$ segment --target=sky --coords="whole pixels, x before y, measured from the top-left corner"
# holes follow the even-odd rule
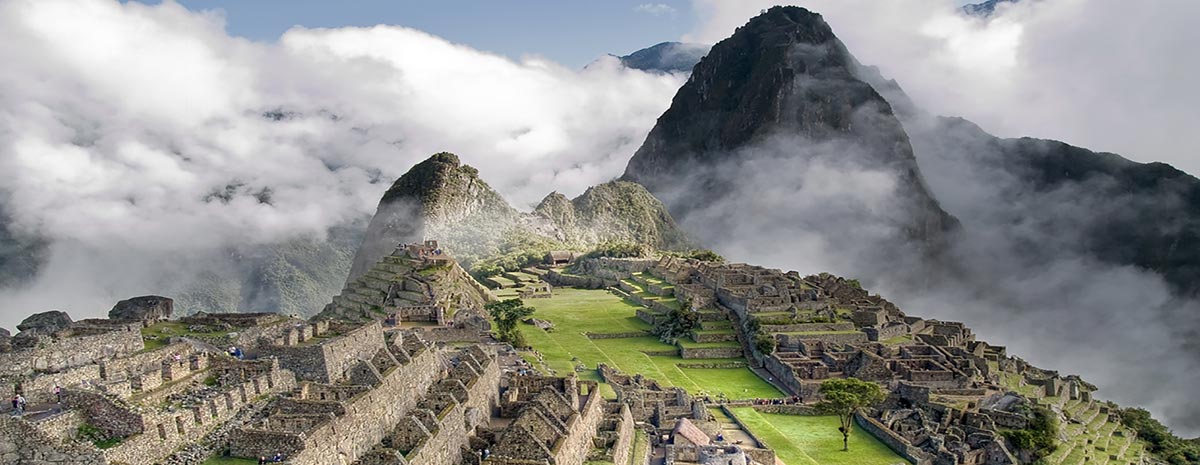
[[[617,0],[595,1],[521,1],[465,0],[431,2],[382,0],[358,0],[350,2],[337,2],[302,0],[181,0],[180,3],[193,10],[223,10],[229,34],[259,41],[274,41],[292,26],[319,28],[389,24],[411,27],[481,50],[503,54],[516,59],[529,54],[540,55],[568,66],[581,67],[605,54],[624,55],[660,42],[679,40],[696,22],[690,3],[682,0],[640,1]],[[142,3],[157,4],[157,0],[147,0]]]
[[[388,183],[434,152],[453,151],[518,208],[528,209],[552,190],[571,196],[618,176],[688,76],[628,70],[604,54],[623,54],[664,41],[717,42],[773,2],[702,0],[667,2],[337,2],[241,1],[150,4],[104,0],[0,0],[0,190],[16,230],[51,240],[47,263],[26,287],[0,290],[0,327],[9,328],[32,312],[63,308],[76,318],[102,316],[118,299],[177,290],[229,259],[231,247],[323,237],[329,229],[370,217]],[[991,20],[962,17],[956,0],[808,0],[800,3],[821,13],[858,60],[897,80],[918,106],[934,114],[964,116],[996,135],[1047,137],[1141,161],[1163,160],[1194,174],[1200,172],[1196,77],[1200,72],[1200,30],[1189,22],[1200,14],[1200,1],[1164,0],[1131,5],[1119,0],[1041,0],[1005,7]],[[1134,385],[1117,392],[1122,399],[1149,404],[1157,391]],[[1020,348],[1020,327],[997,322],[984,335],[1007,334]],[[798,261],[770,264],[815,273],[814,264]],[[1118,300],[1075,299],[1075,304],[1110,305]]]

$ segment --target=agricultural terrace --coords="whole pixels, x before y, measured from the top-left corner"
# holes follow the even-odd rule
[[[904,464],[908,462],[864,430],[856,427],[850,435],[848,451],[842,451],[842,436],[838,429],[840,424],[836,416],[804,416],[762,413],[751,407],[737,407],[730,409],[741,423],[765,445],[775,451],[779,460],[788,465],[883,465]]]
[[[694,394],[721,395],[734,399],[782,396],[778,390],[746,368],[744,359],[685,359],[678,355],[678,347],[663,343],[649,333],[651,326],[636,317],[637,306],[608,291],[565,288],[556,288],[552,298],[526,299],[526,304],[536,309],[533,317],[551,321],[555,326],[549,332],[527,324],[518,325],[528,343],[542,354],[545,367],[560,375],[571,372],[579,363],[587,367],[580,377],[599,380],[595,368],[603,362],[628,374],[641,374],[667,385],[681,387]],[[625,337],[609,338],[590,338],[588,334],[620,334]],[[719,365],[723,368],[699,368],[699,365]]]

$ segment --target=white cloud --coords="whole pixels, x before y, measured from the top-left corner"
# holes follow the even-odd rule
[[[634,11],[653,15],[674,14],[677,10],[669,5],[661,3],[647,3],[645,4],[640,4],[634,7]]]
[[[0,325],[9,326],[31,312],[64,306],[78,317],[98,314],[118,298],[152,290],[140,277],[165,275],[179,257],[217,253],[230,244],[270,243],[300,236],[323,235],[328,228],[370,215],[388,184],[414,164],[437,151],[454,151],[518,206],[531,205],[553,189],[571,195],[618,175],[683,80],[681,76],[651,74],[623,68],[614,58],[602,59],[583,70],[569,69],[536,56],[514,60],[458,45],[420,31],[399,27],[288,30],[277,43],[258,43],[228,36],[220,14],[191,12],[171,1],[158,6],[98,0],[0,0],[0,171],[0,188],[7,192],[16,226],[57,240],[48,270],[73,270],[60,281],[48,276],[19,298],[0,299]],[[77,276],[115,274],[102,283],[85,283],[96,291],[85,300],[67,295],[84,285]],[[152,270],[125,270],[133,260]]]
[[[796,3],[822,14],[861,63],[879,66],[885,76],[896,79],[920,107],[938,114],[963,116],[1004,137],[1030,136],[1055,139],[1101,151],[1112,151],[1141,162],[1164,161],[1191,173],[1200,173],[1200,158],[1193,155],[1200,142],[1200,132],[1191,129],[1199,123],[1195,110],[1200,103],[1200,94],[1190,91],[1200,67],[1200,54],[1190,53],[1191,44],[1200,43],[1200,31],[1187,21],[1200,13],[1200,2],[1173,0],[1132,4],[1115,0],[1047,0],[1002,4],[991,21],[959,15],[957,0],[908,0],[885,2],[861,0],[810,0]],[[738,25],[777,2],[753,0],[738,2],[694,0],[694,6],[702,21],[684,40],[712,43],[729,36]]]
[[[1101,397],[1148,408],[1184,436],[1200,433],[1200,416],[1189,395],[1200,378],[1195,339],[1200,301],[1174,297],[1162,277],[1144,270],[1105,263],[1079,250],[1099,218],[1138,211],[1136,201],[1179,202],[1179,198],[1122,198],[1088,183],[1061,186],[1053,192],[1038,191],[1030,180],[994,167],[1009,166],[1004,154],[983,140],[953,139],[954,147],[929,147],[930,139],[917,138],[917,158],[932,190],[947,210],[962,220],[963,230],[951,253],[964,266],[956,276],[937,276],[907,265],[862,256],[873,244],[859,233],[866,220],[840,211],[818,226],[788,221],[788,216],[807,218],[804,202],[728,222],[749,225],[715,247],[731,258],[814,272],[824,268],[861,277],[912,314],[964,321],[990,342],[1008,346],[1010,352],[1043,367],[1081,375],[1101,386]],[[1200,68],[1200,54],[1190,53],[1189,44],[1200,43],[1200,32],[1186,22],[1200,12],[1200,3],[1184,1],[1147,2],[1134,5],[1114,1],[1046,0],[1003,5],[991,20],[963,17],[955,1],[811,0],[801,4],[821,14],[861,63],[879,66],[884,76],[895,79],[921,108],[939,114],[962,116],[1001,136],[1033,136],[1056,139],[1098,150],[1116,151],[1136,161],[1166,161],[1194,174],[1200,172],[1200,159],[1192,155],[1200,142],[1195,108],[1200,107],[1200,94],[1191,91]],[[694,4],[703,21],[685,40],[715,43],[774,2],[698,0]],[[745,175],[746,186],[788,186],[774,173],[760,173],[763,182]],[[802,188],[793,195],[760,195],[757,205],[773,205],[775,198],[804,198]],[[836,174],[850,186],[862,181],[858,172]],[[727,208],[710,214],[709,219],[741,214]],[[923,122],[909,121],[905,129],[919,136]],[[929,280],[915,287],[913,275]]]

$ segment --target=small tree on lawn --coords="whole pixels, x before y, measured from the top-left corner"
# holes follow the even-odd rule
[[[885,396],[879,385],[853,378],[845,379],[830,379],[823,382],[819,390],[825,399],[815,406],[822,413],[838,416],[840,421],[839,431],[843,434],[843,450],[848,452],[848,441],[853,423],[854,414],[860,409],[872,406],[884,400]]]
[[[515,345],[524,345],[520,332],[516,328],[517,322],[533,313],[534,309],[524,305],[522,299],[509,299],[501,301],[489,303],[485,306],[496,325],[497,337],[502,341],[509,342]]]

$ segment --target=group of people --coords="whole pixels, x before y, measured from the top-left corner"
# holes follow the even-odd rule
[[[284,456],[280,453],[276,453],[273,457],[269,458],[265,456],[260,456],[258,460],[258,465],[262,465],[271,463],[282,462],[284,461]]]
[[[12,410],[14,415],[23,415],[25,411],[27,405],[27,401],[25,397],[18,393],[11,398]]]
[[[785,398],[773,398],[767,399],[757,398],[752,401],[756,405],[782,405],[799,404],[803,403],[803,399],[797,395]]]

